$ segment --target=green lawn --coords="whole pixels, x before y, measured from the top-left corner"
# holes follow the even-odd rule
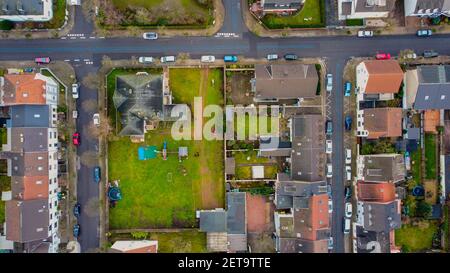
[[[55,29],[59,28],[64,24],[65,18],[66,12],[65,14],[66,8],[66,0],[54,0],[53,7],[53,18],[48,22],[44,23],[44,28],[49,29]]]
[[[411,184],[411,186],[410,190],[412,190],[413,187],[418,185],[421,184],[421,168],[420,164],[421,160],[421,155],[422,151],[420,148],[416,151],[411,153],[411,168],[414,184]]]
[[[9,191],[11,188],[11,178],[5,175],[0,175],[0,194],[4,191]],[[7,132],[6,128],[0,128],[0,151],[3,143],[4,145],[7,141],[7,136],[6,132]],[[5,218],[5,202],[0,200],[0,225],[4,224]],[[1,168],[0,169],[0,173],[6,173],[7,171],[6,166],[7,168],[6,160],[2,160]]]
[[[233,155],[235,159],[236,164],[253,164],[258,165],[258,163],[268,163],[270,159],[263,157],[258,157],[256,151],[250,151],[248,152],[235,152]],[[247,180],[252,179],[252,175],[251,166],[237,166],[236,169],[236,179],[241,180]],[[265,166],[264,171],[264,175],[266,179],[272,179],[276,178],[276,174],[278,173],[278,168],[276,164],[274,164],[269,166]]]
[[[437,162],[436,155],[436,135],[432,134],[426,134],[425,137],[425,161],[426,173],[425,175],[426,179],[436,179],[436,167],[437,165],[436,160]]]
[[[420,226],[404,225],[399,229],[395,231],[395,237],[396,245],[401,247],[406,252],[418,252],[424,250],[430,249],[432,246],[432,242],[434,234],[438,231],[438,226],[436,222],[432,221],[423,221],[423,225],[421,228]]]
[[[325,0],[307,0],[302,10],[298,13],[294,15],[290,16],[280,16],[271,14],[267,15],[262,18],[263,23],[270,29],[295,28],[319,28],[325,26]]]
[[[177,141],[173,140],[170,133],[172,125],[168,123],[156,130],[146,134],[145,144],[133,144],[128,138],[124,137],[109,142],[109,180],[119,179],[123,197],[116,207],[110,210],[110,229],[162,227],[194,227],[196,223],[195,210],[198,209],[224,206],[223,164],[223,145],[221,141],[193,141],[189,140]],[[201,74],[199,69],[172,69],[170,73],[170,84],[176,103],[193,103],[193,97],[199,95]],[[162,151],[163,141],[167,141],[168,157],[166,161],[160,157],[145,161],[139,161],[137,157],[137,148],[142,145],[155,145]],[[206,92],[207,96],[206,101],[222,104],[222,70],[209,70],[208,82],[215,78],[215,83],[213,87],[208,87]],[[180,145],[188,147],[189,157],[180,163],[176,154]],[[189,80],[185,85],[181,84],[186,76]]]

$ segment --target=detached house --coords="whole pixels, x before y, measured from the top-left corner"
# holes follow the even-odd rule
[[[367,60],[369,61],[364,61],[359,64],[356,69],[356,84],[358,95],[358,100],[370,99],[377,100],[390,100],[394,98],[394,94],[398,93],[403,80],[403,72],[397,61],[393,60]]]
[[[357,121],[357,136],[361,137],[365,137],[369,139],[377,139],[383,137],[398,137],[402,136],[402,108],[372,108],[368,109],[358,110]]]
[[[450,0],[405,0],[405,16],[431,17],[441,16],[442,15],[446,16],[450,16]]]
[[[377,18],[384,18],[388,17],[390,12],[394,9],[396,0],[338,0],[338,8],[339,20],[354,19]]]

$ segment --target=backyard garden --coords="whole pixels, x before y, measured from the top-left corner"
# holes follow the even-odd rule
[[[132,143],[128,137],[110,137],[108,151],[109,181],[118,180],[123,198],[114,208],[110,209],[110,229],[192,227],[196,227],[195,210],[200,209],[209,209],[224,207],[223,148],[223,141],[194,141],[188,140],[174,141],[171,136],[171,123],[161,122],[157,129],[147,132],[145,136],[145,143]],[[170,89],[174,98],[174,103],[185,103],[192,106],[195,96],[202,96],[205,104],[223,104],[223,72],[219,69],[170,69]],[[138,159],[138,149],[142,146],[155,146],[159,152],[156,158],[142,161]],[[115,80],[115,76],[120,75],[120,70],[116,70],[108,76],[107,84],[110,99],[116,85],[109,81]],[[179,147],[188,147],[188,157],[179,160],[177,153]],[[161,152],[165,141],[167,146],[167,159],[163,160]],[[124,73],[135,73],[140,70],[128,70]],[[111,108],[108,114],[115,115]]]

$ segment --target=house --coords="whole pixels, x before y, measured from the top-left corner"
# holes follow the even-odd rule
[[[450,96],[449,92],[450,88],[450,65],[422,65],[413,70],[408,70],[405,74],[405,93],[406,107],[418,110],[434,110],[450,109]]]
[[[330,231],[330,227],[328,209],[328,194],[320,194],[306,197],[294,197],[293,207],[286,211],[278,211],[274,213],[275,220],[276,248],[276,252],[311,252],[328,253],[327,245]]]
[[[388,17],[390,13],[394,10],[396,0],[338,0],[338,8],[339,20],[354,19],[379,18],[384,18]]]
[[[24,1],[10,0],[2,0],[0,3],[2,6],[0,12],[0,20],[7,20],[19,22],[31,21],[34,22],[41,22],[50,21],[53,17],[53,0],[28,0]]]
[[[405,168],[404,157],[400,154],[375,154],[373,155],[359,155],[357,159],[357,180],[361,180],[365,182],[385,182],[396,183],[405,180]]]
[[[320,194],[327,193],[327,184],[325,180],[311,182],[309,181],[294,181],[285,173],[278,173],[277,176],[277,180],[275,186],[276,192],[274,202],[277,209],[289,209],[294,207],[294,200],[298,200],[298,198],[308,197],[314,195]]]
[[[357,119],[357,136],[361,137],[365,137],[369,139],[377,139],[383,137],[398,137],[402,136],[402,108],[370,108],[368,109],[358,110]]]
[[[405,2],[405,16],[431,17],[435,17],[443,15],[449,17],[450,15],[450,0],[409,0]]]
[[[437,134],[438,133],[437,128],[441,123],[441,115],[439,110],[425,110],[423,116],[424,124],[423,126],[424,132]]]
[[[131,241],[127,241],[123,240],[125,241],[116,241],[111,247],[111,252],[124,253],[157,253],[158,247],[158,241],[154,240],[149,240]]]
[[[187,115],[187,105],[182,104],[172,105],[172,97],[169,91],[164,89],[163,82],[168,81],[162,77],[167,73],[161,74],[138,73],[134,75],[121,75],[116,77],[116,86],[113,98],[114,105],[120,115],[120,121],[123,128],[118,135],[125,136],[138,136],[142,137],[145,133],[146,123],[154,120],[161,121],[174,121],[183,116],[173,116],[172,113],[177,113],[181,111],[182,115]]]
[[[375,203],[388,203],[394,201],[396,197],[396,189],[394,183],[383,182],[379,183],[375,182],[371,182],[357,181],[357,198],[359,201]]]
[[[314,65],[298,64],[273,64],[271,65],[255,65],[255,77],[253,81],[252,90],[255,94],[254,100],[258,102],[271,101],[278,101],[284,99],[312,98],[316,96],[319,78],[318,73]]]
[[[279,138],[275,137],[263,138],[261,136],[260,141],[260,146],[258,152],[258,156],[265,157],[287,157],[291,155],[292,145],[293,144],[289,141],[283,141]]]
[[[397,61],[393,60],[368,60],[360,63],[356,68],[356,86],[358,94],[358,100],[363,100],[363,98],[369,98],[379,100],[390,100],[394,98],[394,94],[399,92],[403,79],[403,72]]]
[[[366,202],[358,201],[357,206],[357,225],[363,226],[364,230],[370,231],[389,233],[391,230],[401,228],[401,211],[400,200],[397,199],[391,202],[384,203],[380,203]]]
[[[390,248],[390,237],[391,233],[381,232],[377,232],[364,230],[363,226],[356,225],[356,239],[353,240],[356,241],[354,253],[391,253]]]
[[[229,252],[233,253],[238,252],[247,252],[247,222],[246,199],[246,192],[227,192],[226,195],[227,209],[225,210],[219,208],[212,210],[204,210],[198,212],[198,218],[200,218],[200,231],[207,233],[207,249],[211,252]]]
[[[51,78],[38,73],[34,74],[7,74],[2,78],[0,80],[0,105],[3,106],[17,105],[36,104],[40,105],[44,104],[53,105],[57,105],[58,93],[58,84]]]
[[[253,4],[251,8],[252,12],[265,14],[269,13],[282,14],[291,14],[299,11],[302,7],[306,0],[260,0]],[[307,1],[313,1],[309,0]]]

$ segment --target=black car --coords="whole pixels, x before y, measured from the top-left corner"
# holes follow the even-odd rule
[[[294,54],[286,54],[285,56],[284,54],[284,59],[288,61],[293,61],[298,59],[298,56]]]
[[[347,199],[351,198],[352,194],[352,192],[351,187],[345,187],[345,198]]]
[[[75,217],[79,217],[81,210],[81,205],[78,203],[77,202],[74,206],[73,211],[73,213]]]
[[[438,57],[439,55],[438,53],[432,50],[425,50],[423,54],[424,58],[429,58]]]
[[[351,116],[346,116],[345,121],[345,129],[349,131],[351,130],[352,126],[352,120]]]

